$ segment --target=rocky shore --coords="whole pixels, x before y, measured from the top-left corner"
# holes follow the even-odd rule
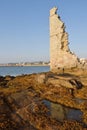
[[[60,70],[57,72],[48,72],[35,74],[16,76],[17,77],[9,76],[4,77],[0,76],[0,130],[67,130],[87,130],[87,71],[81,69],[77,69],[72,69]]]

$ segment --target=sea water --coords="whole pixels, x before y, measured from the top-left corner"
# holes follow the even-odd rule
[[[38,73],[41,72],[46,72],[50,70],[50,67],[48,66],[5,66],[1,67],[0,65],[0,76],[4,76],[9,75],[14,76],[26,74]]]

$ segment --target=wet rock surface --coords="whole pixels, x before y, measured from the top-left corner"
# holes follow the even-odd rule
[[[0,76],[0,130],[67,130],[65,129],[70,130],[72,127],[72,130],[86,130],[87,128],[87,71],[84,71],[80,69],[74,69],[72,70],[66,70],[62,73],[59,72],[55,73],[51,72],[35,74],[28,75],[24,75],[15,77],[8,76],[4,77]]]

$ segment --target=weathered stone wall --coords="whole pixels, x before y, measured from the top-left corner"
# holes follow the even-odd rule
[[[51,9],[50,12],[50,66],[51,70],[55,70],[59,68],[69,68],[76,67],[79,62],[77,56],[70,51],[68,44],[69,43],[68,40],[68,35],[66,31],[65,30],[65,26],[63,22],[62,22],[60,18],[57,14],[57,8],[55,7]]]

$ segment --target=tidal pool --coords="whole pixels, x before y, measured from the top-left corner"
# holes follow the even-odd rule
[[[83,112],[81,112],[81,110],[68,107],[65,106],[60,104],[51,102],[47,100],[43,100],[43,102],[49,109],[49,113],[48,114],[53,118],[61,122],[65,119],[70,120],[74,120],[80,122],[82,122],[82,118]]]

